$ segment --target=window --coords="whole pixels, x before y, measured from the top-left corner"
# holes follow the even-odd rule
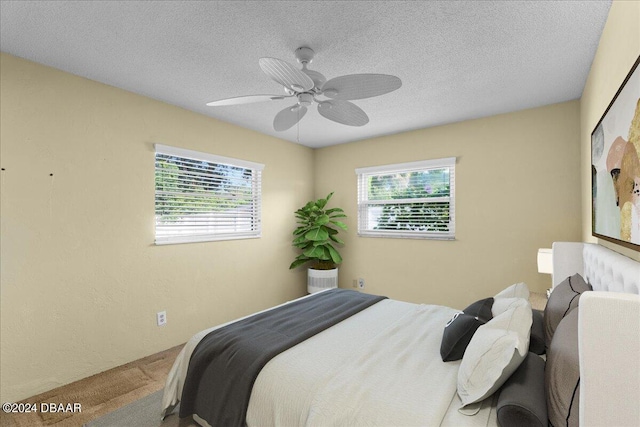
[[[355,169],[358,179],[358,232],[359,236],[410,238],[446,239],[451,240],[455,239],[455,184],[455,157],[450,158]]]
[[[155,244],[164,244],[250,238],[261,237],[261,172],[265,165],[162,145],[155,144]]]

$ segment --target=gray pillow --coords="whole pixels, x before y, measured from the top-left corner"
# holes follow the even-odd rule
[[[592,290],[592,287],[586,283],[582,277],[578,273],[569,277],[553,288],[544,311],[545,341],[547,352],[556,329],[561,320],[572,310],[578,306],[580,294],[583,292]]]
[[[501,388],[497,403],[497,416],[500,427],[546,427],[548,423],[545,390],[545,363],[543,359],[530,351],[526,358]]]
[[[554,426],[579,427],[579,388],[580,382],[578,340],[578,320],[579,310],[573,310],[562,319],[555,332],[550,346],[547,350],[547,359],[545,371],[545,384],[547,396],[547,406],[549,422]]]
[[[484,324],[492,318],[491,308],[494,300],[493,298],[487,298],[475,302],[466,308],[461,312],[456,313],[452,319],[446,324],[443,335],[440,352],[443,362],[461,360],[467,347],[478,327]]]
[[[539,310],[532,310],[532,317],[533,319],[530,338],[529,351],[534,353],[540,355],[545,353],[545,346],[544,323],[543,312]]]

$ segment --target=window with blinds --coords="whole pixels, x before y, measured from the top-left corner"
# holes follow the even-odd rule
[[[356,169],[358,180],[358,232],[359,236],[404,238],[417,238],[453,240],[455,236],[455,157]]]
[[[155,144],[155,244],[165,244],[250,238],[261,237],[261,172],[265,165],[157,144]]]

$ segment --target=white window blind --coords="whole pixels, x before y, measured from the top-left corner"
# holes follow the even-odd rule
[[[455,236],[455,157],[356,169],[358,180],[358,232],[359,236],[382,237],[442,239],[453,240]]]
[[[261,175],[264,165],[256,163],[162,145],[155,143],[155,244],[164,244],[252,238],[261,237]]]

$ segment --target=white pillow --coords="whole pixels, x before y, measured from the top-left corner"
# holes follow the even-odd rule
[[[495,298],[491,309],[493,318],[500,315],[508,310],[516,307],[522,304],[522,301],[528,301],[527,299],[521,298]]]
[[[508,309],[477,329],[464,353],[458,375],[457,388],[458,394],[464,406],[480,401],[490,396],[506,381],[522,362],[526,356],[528,351],[532,318],[531,304],[526,299],[520,298],[510,299]]]
[[[529,299],[530,293],[527,285],[523,282],[517,283],[510,286],[505,289],[494,296],[494,299],[505,298],[523,298],[527,300]]]

